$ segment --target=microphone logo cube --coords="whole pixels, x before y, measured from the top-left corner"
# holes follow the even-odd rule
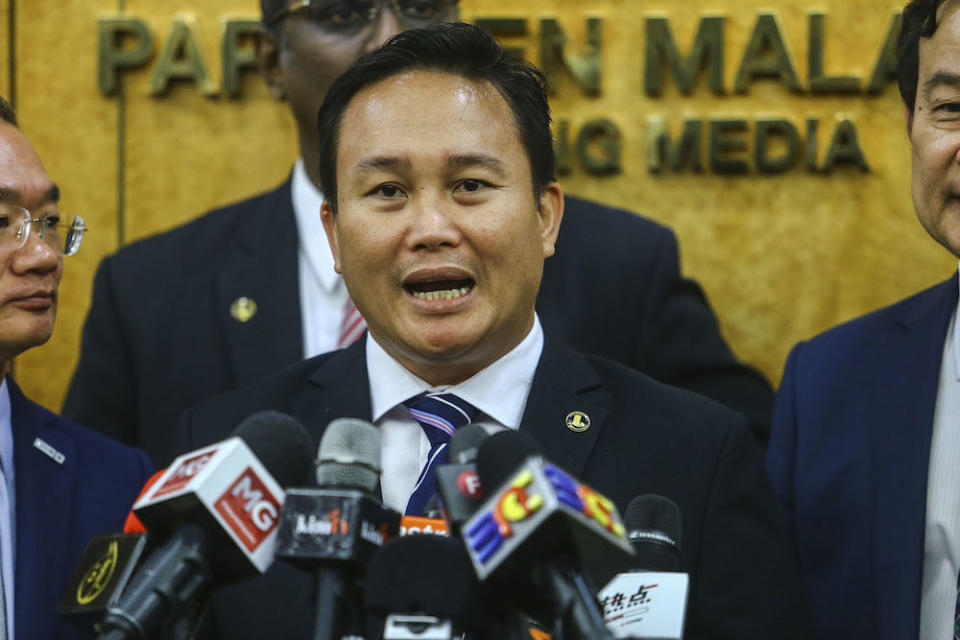
[[[277,526],[281,505],[251,468],[247,467],[240,476],[214,504],[214,508],[222,517],[248,551],[253,552],[270,534]]]
[[[634,554],[625,536],[625,528],[614,503],[554,465],[538,459],[529,458],[509,482],[498,489],[463,527],[463,538],[479,578],[485,582],[502,568],[507,573],[524,571],[520,560],[527,554],[524,550],[536,539],[541,550],[550,544],[558,549],[579,547],[586,555],[585,564],[593,569],[595,582],[603,582],[614,574],[622,563]],[[548,519],[563,525],[551,529],[562,536],[547,540],[538,535],[541,527]],[[579,544],[599,537],[605,544]],[[515,558],[513,563],[504,563],[510,557]]]

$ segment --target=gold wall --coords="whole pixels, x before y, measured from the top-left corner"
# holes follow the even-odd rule
[[[909,151],[896,84],[887,84],[879,94],[815,95],[809,91],[810,10],[826,14],[824,73],[870,77],[899,2],[884,0],[686,0],[553,0],[463,0],[463,18],[523,18],[527,34],[503,38],[535,61],[540,61],[542,19],[554,18],[569,38],[564,51],[573,58],[587,52],[587,17],[602,17],[602,84],[599,96],[587,96],[570,73],[557,74],[553,104],[556,118],[569,122],[571,170],[561,179],[569,192],[635,210],[673,227],[680,238],[684,271],[702,283],[737,354],[777,381],[788,350],[796,342],[837,323],[896,300],[947,277],[957,262],[925,235],[913,215],[909,194]],[[243,74],[240,97],[228,98],[221,89],[221,45],[225,18],[257,17],[257,0],[0,0],[0,56],[0,85],[15,102],[23,128],[63,192],[63,209],[83,215],[91,228],[80,254],[67,259],[57,331],[50,343],[18,358],[14,372],[30,397],[58,410],[75,361],[94,271],[100,259],[123,244],[184,222],[208,209],[269,188],[285,177],[295,156],[293,123],[283,104],[272,100],[253,71]],[[724,15],[723,96],[710,91],[705,73],[699,75],[691,95],[682,95],[666,68],[661,96],[644,93],[645,28],[649,17],[667,17],[681,55],[688,54],[702,16]],[[757,120],[788,119],[799,130],[801,154],[809,143],[805,122],[812,117],[820,122],[815,140],[818,166],[822,165],[839,119],[854,123],[870,172],[842,164],[830,173],[808,171],[802,159],[790,170],[774,175],[756,173],[749,153]],[[121,73],[119,92],[107,96],[98,89],[98,18],[119,16],[143,19],[153,37],[153,54],[143,66]],[[774,14],[802,87],[794,92],[778,79],[755,79],[744,94],[733,91],[735,77],[760,14]],[[178,81],[161,97],[150,96],[150,82],[177,17],[195,27],[202,56],[217,92],[205,97],[194,83]],[[648,153],[653,141],[650,121],[659,117],[675,140],[685,120],[702,121],[704,170],[652,173]],[[611,175],[591,175],[573,149],[578,131],[593,118],[609,118],[620,132],[621,172]],[[747,160],[750,171],[744,175],[717,175],[706,159],[711,118],[745,121],[746,132],[732,134],[749,148],[726,155]],[[602,139],[586,151],[603,157]],[[769,148],[772,156],[783,151],[778,142]]]

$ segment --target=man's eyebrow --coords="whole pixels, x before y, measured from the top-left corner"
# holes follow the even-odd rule
[[[384,170],[398,172],[402,170],[409,170],[411,166],[410,160],[392,156],[373,156],[361,160],[354,165],[354,168],[363,171]]]
[[[924,82],[922,91],[926,98],[935,90],[942,87],[947,87],[956,89],[960,87],[960,74],[953,73],[945,71],[938,71],[933,74]]]
[[[0,202],[20,202],[23,196],[22,192],[13,188],[0,186]],[[60,190],[57,185],[53,185],[44,192],[41,201],[44,203],[55,203],[59,202],[60,196]]]
[[[22,193],[18,190],[13,188],[0,186],[0,202],[20,202]]]
[[[493,156],[485,154],[461,154],[452,156],[448,159],[448,163],[451,167],[460,169],[464,168],[477,167],[486,168],[502,175],[506,174],[506,167],[502,161]]]

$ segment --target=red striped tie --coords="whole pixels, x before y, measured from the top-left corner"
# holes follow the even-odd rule
[[[342,320],[340,326],[340,336],[337,345],[338,349],[345,348],[360,338],[366,328],[366,323],[350,297],[348,297],[344,305]]]

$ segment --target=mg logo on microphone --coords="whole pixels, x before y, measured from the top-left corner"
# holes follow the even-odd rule
[[[205,466],[214,456],[217,452],[216,448],[183,460],[177,467],[175,467],[166,480],[156,491],[153,495],[152,499],[177,491],[185,487]]]
[[[215,510],[221,515],[249,552],[253,552],[277,527],[281,505],[251,468],[247,467],[240,476],[214,504]]]

